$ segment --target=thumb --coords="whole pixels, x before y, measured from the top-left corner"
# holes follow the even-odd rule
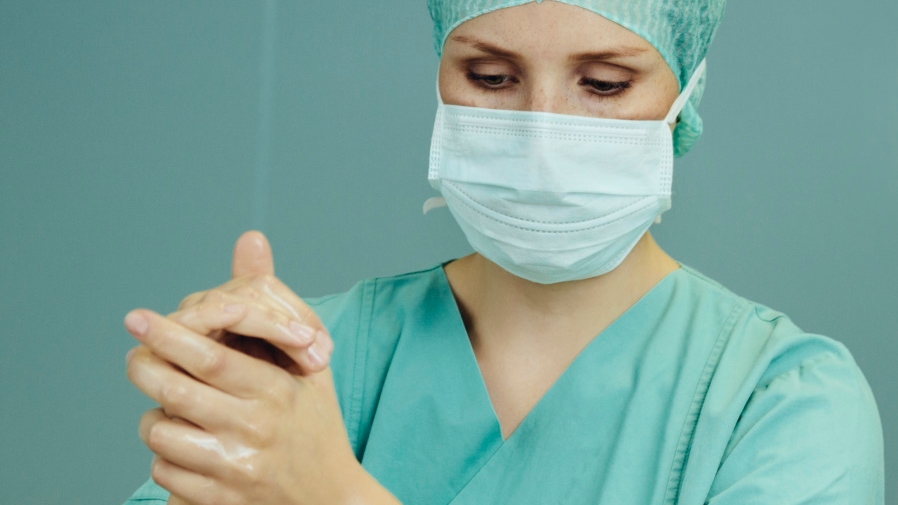
[[[235,244],[232,263],[232,279],[249,275],[274,274],[273,258],[270,245],[266,237],[261,232],[252,230],[244,233],[238,238]]]

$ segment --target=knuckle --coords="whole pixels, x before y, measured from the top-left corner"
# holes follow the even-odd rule
[[[284,325],[288,324],[290,319],[287,314],[276,308],[269,305],[263,305],[261,309],[265,318]]]
[[[288,378],[283,374],[277,374],[275,379],[271,380],[266,386],[265,391],[265,397],[276,404],[282,404],[288,401],[293,390],[292,378]]]
[[[162,403],[170,410],[177,411],[182,411],[182,409],[190,403],[189,397],[190,393],[184,385],[180,384],[167,384],[162,387],[161,392]]]
[[[226,356],[222,349],[212,348],[204,352],[197,365],[198,371],[205,376],[216,376],[223,372],[227,363]]]
[[[204,304],[216,304],[222,302],[226,297],[226,293],[220,289],[216,288],[207,292],[203,300]]]
[[[206,291],[199,291],[190,294],[181,300],[178,306],[179,310],[195,305],[204,297]]]
[[[240,286],[240,287],[234,290],[234,294],[248,299],[255,300],[259,298],[260,294],[257,288],[251,284]]]
[[[263,421],[251,421],[245,422],[243,428],[248,439],[252,441],[253,445],[264,447],[268,445],[274,438],[274,431],[272,427],[268,422],[264,421],[265,417],[257,416],[256,419],[260,419]]]
[[[251,484],[259,483],[266,472],[262,469],[262,463],[255,458],[251,457],[245,457],[247,458],[242,458],[235,463],[236,467],[236,471],[244,482]]]

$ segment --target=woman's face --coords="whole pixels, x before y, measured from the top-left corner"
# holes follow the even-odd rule
[[[439,71],[439,89],[445,104],[510,110],[539,111],[573,115],[636,120],[659,120],[664,118],[679,93],[677,80],[660,53],[648,42],[632,32],[586,9],[552,1],[546,1],[500,9],[466,21],[452,31],[445,43]]]

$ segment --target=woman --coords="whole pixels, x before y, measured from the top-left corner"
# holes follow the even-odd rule
[[[828,338],[804,334],[781,314],[741,298],[667,256],[646,230],[669,206],[672,154],[684,154],[702,131],[696,108],[703,86],[704,58],[724,7],[717,0],[620,1],[430,1],[439,61],[439,97],[429,175],[477,253],[429,270],[362,282],[345,294],[304,302],[274,278],[269,245],[259,233],[244,234],[235,247],[233,280],[219,288],[187,297],[178,312],[165,317],[143,309],[128,314],[125,326],[143,344],[128,356],[129,379],[163,407],[145,414],[140,435],[155,454],[152,477],[131,499],[176,503],[715,503],[883,503],[882,431],[869,387],[846,349]]]

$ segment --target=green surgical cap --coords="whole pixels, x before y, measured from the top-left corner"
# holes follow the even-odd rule
[[[621,25],[645,39],[657,49],[677,77],[682,90],[699,64],[705,57],[712,39],[721,21],[727,0],[551,0],[585,8]],[[442,55],[442,48],[449,33],[464,21],[495,10],[541,0],[428,0],[429,11],[434,22],[434,43],[438,55]],[[680,120],[674,132],[674,149],[676,157],[687,153],[702,133],[702,121],[697,111],[704,89],[705,81],[703,77],[680,115]]]

